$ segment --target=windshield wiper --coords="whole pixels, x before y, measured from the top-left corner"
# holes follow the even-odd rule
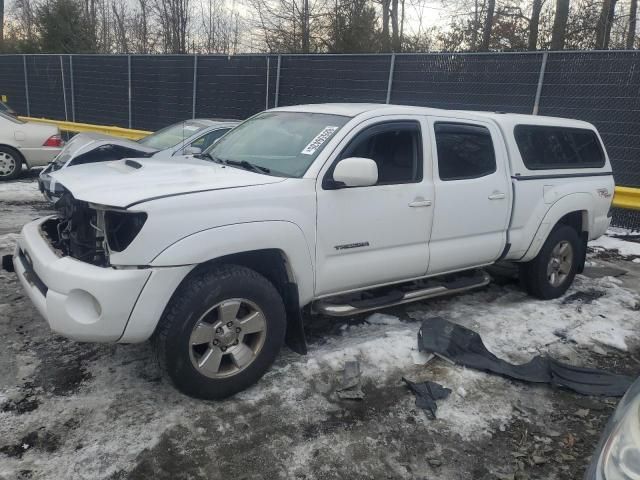
[[[221,160],[224,164],[233,166],[237,166],[259,173],[263,173],[268,174],[272,172],[269,168],[257,165],[252,163],[245,160],[240,161],[230,160]]]
[[[240,161],[223,159],[218,157],[216,157],[207,152],[196,155],[195,156],[199,158],[208,159],[217,163],[230,166],[239,167],[259,173],[269,174],[272,172],[269,168],[257,165],[252,163],[245,160]]]
[[[207,152],[197,154],[193,156],[197,158],[205,159],[221,164],[225,165],[228,163],[227,162],[219,158],[214,156]]]

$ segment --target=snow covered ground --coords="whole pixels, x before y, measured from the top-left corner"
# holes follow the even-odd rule
[[[494,284],[478,292],[390,309],[380,313],[338,320],[321,317],[307,318],[311,352],[304,357],[285,350],[274,367],[255,387],[223,402],[202,402],[182,396],[160,377],[148,345],[100,345],[76,343],[52,334],[24,295],[14,276],[0,271],[0,336],[4,343],[0,353],[0,479],[227,479],[343,478],[516,479],[579,479],[615,400],[582,396],[552,387],[515,382],[434,359],[428,362],[417,351],[417,332],[423,320],[439,315],[478,331],[491,351],[512,362],[524,362],[538,354],[548,354],[566,362],[636,375],[640,369],[640,265],[634,262],[640,245],[608,236],[593,243],[589,259],[590,276],[580,275],[566,296],[548,303],[530,299],[514,283]],[[48,211],[29,181],[0,184],[0,254],[9,253],[23,218]],[[449,398],[440,402],[436,420],[431,420],[415,406],[413,396],[400,381],[403,376],[415,381],[434,380],[453,390]],[[340,400],[335,393],[346,360],[360,361],[365,396],[362,401]],[[626,275],[597,277],[601,267],[626,269]]]

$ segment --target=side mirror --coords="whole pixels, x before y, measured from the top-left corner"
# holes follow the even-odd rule
[[[349,157],[338,162],[334,169],[333,178],[334,182],[349,187],[358,187],[371,186],[376,184],[378,180],[378,173],[377,164],[372,159],[359,157]]]
[[[186,155],[197,155],[202,153],[202,149],[198,147],[190,146],[187,147],[183,149],[183,154]]]

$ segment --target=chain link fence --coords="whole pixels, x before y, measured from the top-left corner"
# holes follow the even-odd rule
[[[640,51],[609,51],[605,52],[548,52],[448,54],[293,55],[0,55],[0,94],[6,95],[12,107],[22,115],[153,130],[187,118],[201,117],[242,119],[267,108],[305,103],[336,102],[367,102],[415,105],[452,109],[483,110],[568,117],[590,121],[599,129],[611,158],[617,184],[640,188]],[[640,230],[640,215],[630,212],[616,212],[614,224]]]

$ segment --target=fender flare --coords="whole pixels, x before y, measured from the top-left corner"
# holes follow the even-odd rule
[[[289,270],[294,278],[290,280],[298,285],[300,306],[304,305],[313,299],[315,277],[311,252],[303,232],[297,224],[287,221],[261,221],[226,225],[215,227],[192,234],[175,242],[157,255],[149,264],[153,267],[161,267],[199,264],[229,255],[265,249],[275,249],[282,252]]]
[[[583,232],[592,230],[593,214],[593,204],[594,200],[592,194],[582,192],[565,195],[551,205],[541,222],[526,253],[519,261],[524,262],[530,261],[537,256],[539,252],[551,231],[556,226],[560,219],[572,212],[579,211],[583,212]],[[586,213],[586,220],[584,217]]]

